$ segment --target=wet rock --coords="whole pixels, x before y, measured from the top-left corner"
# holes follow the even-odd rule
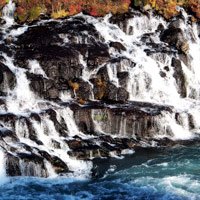
[[[103,98],[105,101],[117,101],[118,89],[115,85],[109,82],[107,83],[106,92]]]
[[[87,65],[89,69],[93,69],[107,62],[110,58],[109,52],[108,51],[108,47],[105,45],[102,44],[100,45],[101,44],[89,47],[88,52],[88,54]]]
[[[55,156],[54,156],[51,161],[52,164],[56,173],[60,174],[63,173],[61,174],[65,173],[68,173],[69,171],[69,169],[67,165],[59,158]]]
[[[118,72],[117,75],[117,76],[119,80],[119,82],[122,88],[127,88],[128,80],[129,76],[129,72],[124,72],[126,71],[122,72]]]
[[[164,30],[164,26],[161,22],[158,26],[156,31],[159,32],[163,31]]]
[[[69,80],[68,82],[71,88],[75,95],[75,98],[78,98],[79,100],[88,101],[86,100],[90,99],[91,95],[91,89],[92,91],[90,84],[87,82],[86,82],[80,78],[79,79],[75,78],[77,79]]]
[[[9,36],[5,39],[5,43],[8,45],[11,45],[14,39],[13,37]]]
[[[112,138],[111,136],[107,135],[101,135],[92,139],[85,140],[81,138],[80,137],[73,140],[70,140],[66,141],[68,144],[71,151],[68,152],[70,156],[75,157],[78,159],[85,160],[99,158],[114,156],[115,155],[120,156],[123,151],[123,150],[132,149],[134,148],[136,143],[134,140],[126,138]]]
[[[146,33],[142,35],[141,40],[142,42],[147,43],[153,43],[154,42],[152,38],[153,33]]]
[[[160,75],[162,78],[166,77],[166,73],[162,71],[160,71]]]
[[[37,140],[37,135],[34,130],[32,126],[32,124],[29,120],[28,118],[24,117],[23,118],[22,116],[18,118],[14,127],[15,127],[15,128],[16,133],[18,130],[18,133],[20,136],[28,139],[29,138],[34,141],[36,142]],[[21,126],[24,128],[22,129],[18,128]]]
[[[13,155],[8,153],[6,156],[6,174],[9,176],[19,176],[23,175],[21,174],[20,165],[20,159],[18,157],[14,156]]]
[[[129,94],[123,87],[119,87],[121,88],[118,88],[117,95],[117,101],[122,102],[127,102],[127,101],[129,98]]]
[[[81,140],[76,140],[78,139],[74,140],[66,141],[70,149],[74,150],[76,149],[80,149],[84,146],[83,145]]]
[[[40,155],[46,159],[46,160],[50,162],[56,173],[60,174],[64,174],[69,172],[69,168],[68,167],[60,158],[56,156],[52,156],[48,153],[44,151],[39,151]]]
[[[4,19],[0,18],[0,25],[4,25],[6,22]]]
[[[33,153],[28,154],[26,153],[18,153],[17,155],[20,159],[21,164],[20,167],[21,165],[20,171],[21,169],[21,175],[26,176],[30,176],[47,177],[48,175],[47,170],[44,164],[44,159],[41,157]]]
[[[5,123],[9,123],[13,128],[15,124],[15,123],[18,118],[19,117],[14,114],[10,113],[3,113],[5,114],[0,114],[0,121]]]
[[[174,69],[174,75],[173,75],[176,81],[178,87],[178,91],[181,96],[182,98],[183,96],[183,98],[187,96],[187,92],[185,84],[186,82],[183,70],[182,69],[181,61],[175,58],[172,58],[172,66]]]
[[[78,139],[79,140],[75,139],[77,140],[67,141],[66,141],[71,149],[68,153],[70,156],[75,157],[78,159],[82,160],[86,160],[91,159],[95,157],[101,157],[100,153],[100,149],[102,149],[97,145],[96,145],[94,141],[90,140],[86,140]]]
[[[101,79],[103,81],[107,81],[105,82],[109,81],[110,78],[109,77],[108,73],[107,66],[104,66],[100,68],[97,73],[97,78]]]
[[[88,133],[92,132],[98,134],[94,128],[94,123],[97,126],[101,127],[100,131],[108,133],[112,135],[118,135],[116,134],[125,135],[130,138],[133,137],[138,138],[136,137],[142,138],[149,137],[153,136],[156,132],[160,132],[159,125],[159,121],[160,121],[159,117],[162,111],[168,112],[170,113],[171,108],[167,107],[161,107],[157,105],[145,103],[134,102],[125,104],[115,103],[108,104],[108,101],[105,101],[101,103],[96,103],[94,102],[88,103],[81,107],[71,108],[74,112],[75,121],[78,126],[84,124],[83,129],[84,133]]]
[[[165,66],[164,69],[165,71],[169,72],[170,70],[169,66]]]
[[[105,93],[102,99],[106,101],[117,101],[126,102],[128,100],[129,94],[125,89],[121,87],[119,88],[118,88],[113,84],[109,82],[107,84]]]
[[[126,51],[126,48],[122,43],[118,42],[110,42],[110,47],[112,47],[118,51],[118,52],[125,51]]]
[[[15,87],[16,83],[16,79],[15,75],[6,65],[1,62],[0,63],[0,91],[11,89],[13,89]],[[6,88],[6,86],[8,87],[10,88]]]
[[[1,140],[4,140],[6,142],[19,142],[19,138],[17,137],[16,133],[11,130],[4,127],[1,127],[0,125],[0,136]]]
[[[44,26],[37,26],[29,27],[25,34],[20,35],[18,39],[17,44],[21,46],[23,48],[27,48],[32,49],[34,50],[39,48],[42,47],[56,44],[57,43],[61,43],[62,41],[62,39],[56,34],[55,33],[53,29],[53,26],[47,24]],[[54,24],[55,26],[55,23]]]
[[[134,18],[134,15],[139,15],[142,13],[138,12],[131,11],[123,14],[121,14],[113,15],[110,19],[110,23],[116,24],[127,34],[132,35],[134,32],[134,27],[130,26],[131,27],[126,26],[128,25],[129,18],[130,20],[133,16]]]
[[[41,122],[41,118],[39,114],[37,113],[32,112],[30,115],[30,118],[38,122]]]
[[[56,129],[60,135],[61,136],[65,137],[68,136],[68,131],[66,126],[59,122],[58,123],[56,111],[52,110],[54,109],[49,109],[47,110],[46,110],[45,114],[48,114],[50,119],[53,123]]]
[[[74,116],[76,123],[78,126],[80,131],[81,131],[86,134],[94,134],[95,132],[95,125],[93,123],[92,117],[91,110],[85,109],[78,109],[74,111]]]
[[[47,93],[48,98],[51,100],[55,100],[59,99],[59,90],[58,92],[57,88],[50,88]]]
[[[46,96],[45,93],[46,92],[45,89],[45,83],[46,79],[41,75],[34,74],[32,73],[28,73],[27,71],[26,75],[27,73],[27,77],[30,82],[30,87],[32,91],[36,94],[41,97],[45,97]]]
[[[51,140],[52,146],[56,149],[61,149],[61,144],[55,140],[53,139]]]
[[[175,47],[180,51],[186,54],[187,54],[187,52],[189,48],[188,42],[187,41],[181,28],[177,28],[176,26],[169,26],[168,29],[167,29],[162,32],[160,37],[161,41],[168,43],[169,45]]]

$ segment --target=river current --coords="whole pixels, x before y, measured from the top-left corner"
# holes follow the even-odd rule
[[[63,200],[78,199],[93,200],[131,200],[135,199],[140,200],[198,200],[200,197],[200,156],[199,154],[200,146],[192,146],[188,147],[180,146],[168,149],[143,149],[131,155],[126,156],[124,159],[116,159],[112,158],[107,160],[102,159],[96,161],[96,165],[101,168],[101,177],[94,179],[73,179],[65,177],[54,178],[54,177],[46,179],[30,177],[18,177],[1,179],[0,194],[0,199],[3,200],[40,200]]]
[[[1,55],[5,65],[16,80],[16,85],[12,90],[4,77],[1,113],[2,117],[0,131],[10,133],[17,133],[13,140],[7,139],[1,144],[0,153],[0,200],[68,200],[72,199],[99,200],[188,200],[200,200],[200,146],[179,146],[164,148],[140,148],[132,154],[117,158],[97,159],[88,162],[72,159],[68,154],[69,149],[64,140],[77,136],[87,139],[93,137],[80,131],[76,123],[73,112],[68,108],[64,108],[54,102],[46,101],[37,97],[31,89],[27,76],[28,71],[34,75],[41,75],[45,80],[49,78],[36,60],[29,59],[27,69],[16,65],[12,57],[2,52]],[[199,28],[196,23],[191,25],[188,17],[183,10],[181,18],[169,24],[162,17],[156,17],[151,13],[147,16],[136,13],[133,18],[128,20],[126,30],[120,25],[113,24],[111,15],[99,19],[81,14],[66,20],[80,20],[80,24],[92,25],[99,35],[98,40],[97,36],[86,38],[87,32],[75,38],[74,44],[87,44],[95,39],[102,42],[109,46],[111,42],[123,43],[125,50],[119,52],[110,47],[109,52],[112,58],[121,59],[118,71],[112,62],[106,65],[107,72],[109,81],[117,88],[121,87],[118,77],[119,73],[129,72],[126,89],[129,94],[129,101],[141,101],[169,105],[174,109],[164,112],[152,120],[152,130],[148,129],[156,139],[168,137],[173,140],[189,140],[199,136],[200,128],[199,122],[200,104],[200,84],[199,55],[200,49]],[[20,35],[27,34],[26,31],[34,27],[47,26],[51,21],[42,21],[35,25],[23,25],[16,28],[13,16],[15,5],[11,2],[4,9],[3,16],[5,23],[2,29],[2,37],[9,42],[9,38],[16,42]],[[184,60],[179,53],[165,43],[161,42],[158,27],[168,30],[173,24],[183,34],[187,53],[185,50]],[[35,154],[40,155],[42,150],[50,155],[58,158],[75,173],[70,175],[56,174],[51,164],[45,160],[40,163],[25,162],[28,155]],[[33,141],[26,120],[33,111],[40,114],[49,108],[55,109],[57,124],[64,123],[62,129],[67,127],[67,137],[60,137],[55,125],[47,115],[41,116],[41,120],[29,119],[38,141]],[[131,130],[128,129],[129,121],[122,117],[115,136],[135,138],[136,133],[144,134],[141,124],[145,127],[148,123],[134,121],[135,124]],[[19,159],[18,164],[21,176],[11,177],[5,174],[7,169],[5,155],[11,155],[15,158],[24,155],[24,161]],[[86,59],[82,54],[78,55],[82,70],[81,78],[91,86],[90,80],[97,72],[101,66],[94,70],[88,70]],[[112,131],[107,131],[104,126],[106,119],[97,113],[92,113],[91,118],[97,134],[103,133],[113,136]],[[63,39],[63,46],[72,42],[67,35],[60,34],[59,38]],[[71,101],[71,97],[67,94],[61,93],[60,100],[65,103]],[[16,116],[14,123],[5,121],[6,114]],[[154,52],[152,45],[162,47],[159,52]],[[31,173],[37,176],[45,176],[49,178],[30,177]],[[57,26],[63,21],[56,21]],[[45,170],[45,174],[41,169],[41,165]],[[13,45],[6,44],[9,48]],[[133,34],[131,31],[135,27]]]

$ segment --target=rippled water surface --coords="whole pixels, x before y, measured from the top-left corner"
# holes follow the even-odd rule
[[[138,150],[135,154],[130,155],[123,159],[97,160],[95,162],[96,168],[95,172],[100,177],[90,180],[77,180],[61,177],[63,178],[57,178],[45,179],[24,177],[20,178],[8,178],[2,181],[0,188],[0,199],[5,200],[24,199],[28,200],[37,199],[49,200],[80,199],[109,200],[120,199],[139,199],[147,199],[149,200],[154,199],[158,200],[165,199],[177,200],[188,199],[200,199],[200,161],[199,146],[193,146],[191,147],[178,147],[166,150],[167,149],[158,149]]]

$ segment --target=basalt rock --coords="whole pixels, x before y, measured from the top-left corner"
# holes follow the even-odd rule
[[[163,131],[158,129],[159,125],[159,115],[161,118],[161,113],[164,109],[167,112],[171,112],[171,107],[162,107],[158,106],[152,107],[153,105],[149,104],[137,103],[136,102],[125,104],[116,104],[106,105],[97,103],[89,103],[82,107],[70,107],[74,110],[74,114],[75,120],[77,125],[84,124],[84,132],[95,133],[100,130],[96,130],[94,124],[98,124],[102,132],[108,133],[112,135],[123,135],[127,137],[137,137],[141,138],[150,137],[156,132]]]
[[[173,58],[172,61],[172,65],[174,68],[174,75],[173,75],[176,81],[179,93],[183,98],[187,96],[187,92],[185,84],[186,82],[182,67],[181,62],[181,61],[175,58]]]
[[[121,52],[122,51],[126,51],[126,48],[122,43],[118,42],[110,42],[110,47],[112,47],[118,51]]]
[[[71,88],[74,93],[75,97],[76,98],[80,100],[81,100],[85,101],[90,99],[91,95],[91,89],[92,91],[91,85],[87,82],[86,82],[79,78],[79,79],[76,78],[68,81]]]
[[[15,87],[16,83],[16,78],[14,74],[6,65],[1,62],[0,63],[0,91],[2,92],[8,89],[9,88],[9,89],[13,89]],[[7,87],[8,87],[8,88],[4,88]]]
[[[167,29],[162,32],[160,37],[161,41],[168,43],[169,45],[178,49],[179,51],[185,53],[186,55],[189,48],[188,42],[187,41],[181,28],[175,26],[177,25],[174,24],[170,26],[169,25],[168,29]]]
[[[129,19],[130,19],[135,15],[141,15],[141,13],[136,11],[132,11],[127,13],[114,15],[110,18],[110,23],[116,24],[126,33],[130,35],[132,35],[134,32],[134,27],[130,26],[128,30],[128,25],[127,27],[128,23]]]
[[[68,152],[70,156],[75,157],[78,159],[84,159],[82,160],[92,159],[96,158],[109,157],[113,155],[120,155],[121,151],[127,147],[126,145],[122,147],[123,146],[118,145],[117,143],[117,139],[113,139],[116,140],[115,142],[109,144],[105,142],[99,138],[96,138],[92,140],[84,140],[80,138],[75,140],[67,141],[67,142],[71,148],[71,150],[72,151]],[[100,145],[96,145],[96,141],[94,140],[99,140],[97,141],[101,144]]]
[[[100,44],[102,45],[97,45],[89,47],[88,52],[88,54],[87,65],[89,69],[93,69],[96,68],[96,67],[106,63],[110,58],[109,52],[108,51],[108,47],[104,45]]]
[[[6,174],[10,176],[21,176],[22,174],[20,168],[20,163],[19,165],[20,159],[18,157],[11,154],[7,154],[6,165],[7,166],[6,169]]]

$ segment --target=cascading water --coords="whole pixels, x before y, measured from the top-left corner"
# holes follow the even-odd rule
[[[1,113],[0,120],[0,131],[3,135],[1,145],[9,154],[7,164],[11,171],[7,170],[8,174],[13,172],[13,167],[17,171],[14,175],[51,176],[58,174],[65,175],[73,171],[75,176],[88,175],[92,167],[92,161],[80,161],[98,157],[106,157],[118,154],[119,150],[114,148],[118,143],[114,139],[127,138],[137,140],[139,144],[146,144],[142,140],[155,139],[167,137],[174,140],[179,139],[191,139],[198,135],[200,127],[199,119],[200,109],[199,95],[200,87],[199,71],[198,67],[200,48],[200,42],[197,24],[188,22],[189,18],[178,19],[173,22],[166,22],[163,18],[154,16],[151,12],[148,17],[132,10],[131,13],[132,17],[120,23],[116,23],[111,14],[103,18],[95,18],[81,14],[62,21],[43,21],[29,26],[13,27],[15,4],[10,0],[3,10],[3,19],[7,22],[4,26],[2,43],[9,47],[12,51],[1,53],[2,59],[2,65],[5,69],[2,73],[3,79],[1,83],[2,93],[0,100]],[[161,33],[171,26],[178,26],[183,32],[183,43],[177,45],[179,49],[173,48],[161,39]],[[74,103],[75,100],[82,104],[92,99],[92,103],[81,105]],[[122,152],[128,152],[129,145],[123,146]],[[125,96],[129,96],[129,101],[124,103]],[[35,37],[35,41],[30,41],[30,35]],[[113,136],[113,140],[105,138],[105,136]],[[100,104],[98,100],[104,100],[104,104]],[[44,39],[39,35],[45,34]],[[107,139],[108,147],[104,144]],[[52,23],[55,27],[51,30]],[[7,38],[11,38],[10,44]],[[97,139],[101,136],[101,141]],[[44,31],[48,30],[48,34]]]
[[[11,0],[9,0],[5,7],[4,6],[3,13],[3,19],[4,19],[6,23],[5,26],[6,28],[11,27],[14,23],[14,19],[15,3]]]
[[[5,156],[2,150],[0,152],[0,176],[1,182],[0,180],[0,185],[5,183],[7,181],[6,177],[5,162]]]

